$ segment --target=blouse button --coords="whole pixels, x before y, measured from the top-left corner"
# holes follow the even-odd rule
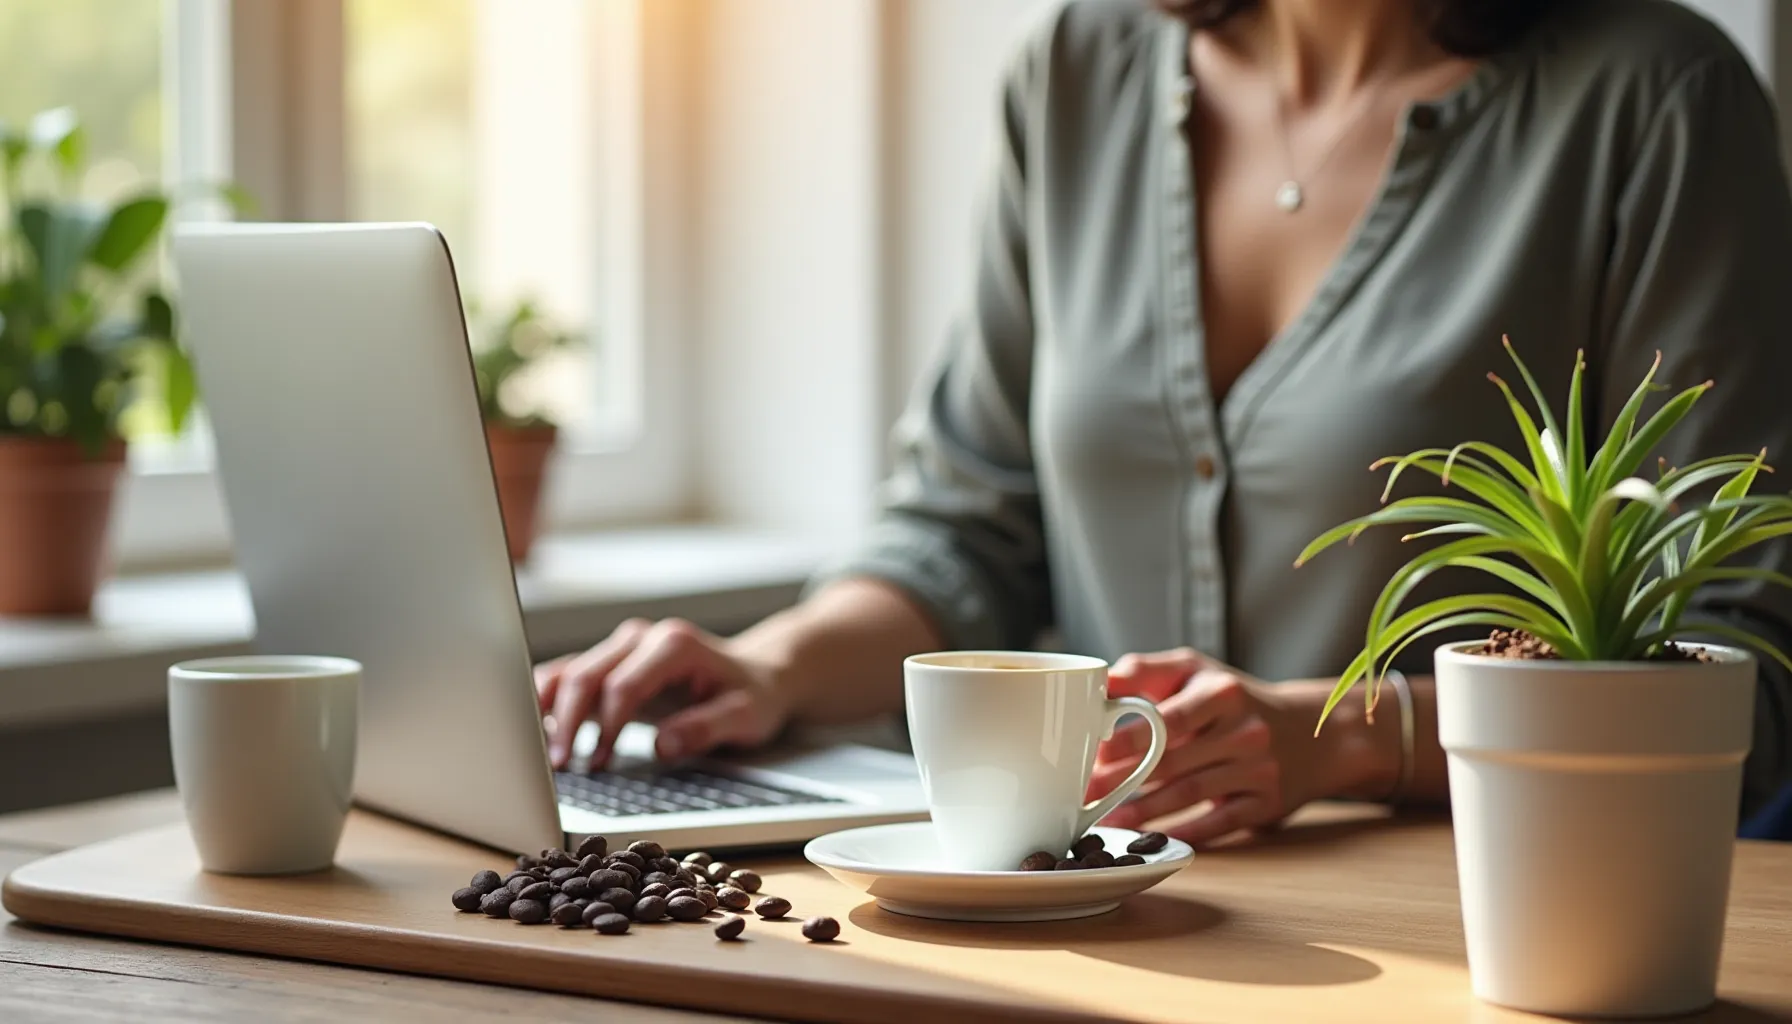
[[[1195,461],[1194,467],[1197,474],[1202,480],[1210,480],[1216,475],[1216,465],[1214,460],[1209,454],[1200,454]]]
[[[1430,131],[1437,127],[1439,120],[1438,113],[1434,107],[1426,105],[1421,105],[1413,108],[1409,117],[1409,122],[1413,128],[1422,131]]]

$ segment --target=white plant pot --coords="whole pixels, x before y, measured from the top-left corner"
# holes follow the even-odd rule
[[[1756,677],[1753,656],[1732,648],[1706,646],[1717,662],[1586,663],[1497,659],[1464,652],[1479,644],[1441,647],[1436,656],[1439,739],[1448,756],[1454,834],[1468,959],[1474,993],[1489,1003],[1563,1016],[1663,1016],[1695,1011],[1714,1002],[1737,820],[1743,761],[1750,745]]]

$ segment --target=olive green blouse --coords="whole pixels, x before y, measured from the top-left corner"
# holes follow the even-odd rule
[[[861,547],[822,576],[867,575],[895,582],[928,608],[954,648],[1025,648],[1053,629],[1067,648],[1106,657],[1189,644],[1267,680],[1337,675],[1361,646],[1368,608],[1389,574],[1415,552],[1391,531],[1375,531],[1296,570],[1294,556],[1324,529],[1375,508],[1383,480],[1366,469],[1377,457],[1472,439],[1519,444],[1508,410],[1485,374],[1509,368],[1498,339],[1508,333],[1551,397],[1564,396],[1576,349],[1587,350],[1596,426],[1607,424],[1660,349],[1660,379],[1674,388],[1717,381],[1662,452],[1670,461],[1761,449],[1792,460],[1792,212],[1771,106],[1746,61],[1715,26],[1668,0],[1583,0],[1547,20],[1446,98],[1407,109],[1380,189],[1311,301],[1216,403],[1206,382],[1189,117],[1188,29],[1137,1],[1069,3],[1027,39],[1005,80],[973,281],[942,356],[899,426],[883,516]],[[1792,679],[1764,668],[1744,805],[1752,807],[1792,774]],[[1700,593],[1696,611],[1761,631],[1792,650],[1792,593],[1744,585]],[[1468,572],[1434,577],[1435,594],[1488,586]],[[1792,573],[1792,550],[1764,549],[1758,559]],[[1402,669],[1429,671],[1429,652],[1414,648]]]

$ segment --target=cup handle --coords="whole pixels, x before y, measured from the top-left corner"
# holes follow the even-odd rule
[[[1103,737],[1109,736],[1120,718],[1127,714],[1138,714],[1145,718],[1152,732],[1151,745],[1144,758],[1131,774],[1106,796],[1095,802],[1085,806],[1077,820],[1076,837],[1081,837],[1098,821],[1112,811],[1146,781],[1159,763],[1167,748],[1167,729],[1159,711],[1153,703],[1142,698],[1128,697],[1107,699]]]

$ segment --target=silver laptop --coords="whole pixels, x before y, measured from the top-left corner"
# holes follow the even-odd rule
[[[366,666],[355,795],[369,807],[509,851],[531,851],[601,833],[616,843],[649,836],[674,849],[792,844],[840,828],[926,816],[913,759],[867,745],[771,750],[748,759],[657,765],[651,761],[651,733],[633,725],[619,737],[618,757],[605,771],[555,773],[548,766],[525,635],[480,418],[457,285],[445,240],[428,224],[183,226],[173,241],[186,328],[211,422],[241,570],[252,595],[260,650],[344,655]]]

